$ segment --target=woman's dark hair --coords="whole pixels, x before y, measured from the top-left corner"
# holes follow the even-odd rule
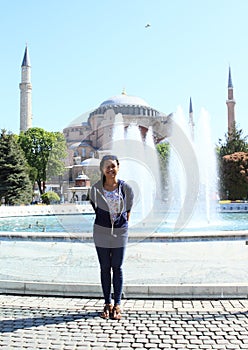
[[[102,184],[104,184],[106,179],[105,175],[104,175],[102,170],[103,168],[104,162],[108,160],[115,160],[118,166],[119,166],[119,161],[117,157],[118,156],[112,155],[106,155],[101,159],[100,166],[101,174]]]

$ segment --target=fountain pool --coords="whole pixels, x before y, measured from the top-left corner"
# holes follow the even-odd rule
[[[248,267],[248,246],[245,241],[248,236],[248,230],[247,213],[219,213],[216,221],[206,226],[206,222],[190,223],[179,233],[184,236],[179,239],[178,232],[174,233],[174,225],[175,219],[169,215],[154,231],[154,224],[139,227],[141,234],[137,236],[137,225],[135,219],[130,228],[130,242],[127,248],[125,263],[125,284],[143,286],[159,284],[166,285],[202,284],[211,283],[215,284],[226,283],[247,283]],[[92,238],[92,229],[94,214],[84,214],[71,215],[43,215],[0,218],[0,262],[1,266],[0,277],[0,285],[6,281],[26,281],[44,283],[58,283],[63,285],[69,283],[80,283],[88,285],[99,283],[99,268],[96,254]],[[202,239],[200,235],[215,231],[217,233],[210,239]],[[193,233],[197,234],[194,239],[186,239]],[[247,232],[245,236],[235,236],[238,232],[242,233]],[[224,236],[218,239],[222,232]],[[60,238],[56,237],[60,233]],[[88,237],[85,241],[84,237]]]
[[[3,232],[58,232],[72,234],[77,233],[90,234],[92,231],[92,227],[94,219],[94,214],[78,214],[74,215],[49,215],[14,217],[4,217],[0,218],[0,234]],[[247,213],[217,213],[215,220],[208,223],[204,220],[196,222],[194,220],[181,230],[182,233],[193,232],[228,231],[237,231],[248,230],[248,226]],[[130,236],[135,235],[136,231],[144,232],[144,236],[146,238],[155,233],[160,233],[160,237],[163,237],[163,234],[173,233],[175,220],[175,215],[168,215],[165,220],[160,222],[157,227],[155,223],[145,224],[138,227],[136,224],[132,226],[132,222],[130,222]],[[177,236],[175,233],[175,239]]]

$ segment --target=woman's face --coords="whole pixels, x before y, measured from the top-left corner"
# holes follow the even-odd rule
[[[108,178],[113,178],[117,175],[119,168],[119,167],[116,160],[105,160],[103,164],[102,170],[103,174],[106,176],[106,180]]]

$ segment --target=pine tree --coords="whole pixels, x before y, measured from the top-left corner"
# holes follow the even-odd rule
[[[219,155],[220,159],[221,158],[226,155],[232,154],[236,152],[248,152],[248,149],[247,136],[243,136],[243,131],[242,129],[238,129],[235,122],[231,131],[231,132],[225,134],[225,140],[223,143],[221,139],[219,139],[219,146],[217,147],[217,151]]]
[[[7,130],[1,130],[0,139],[0,200],[8,205],[12,205],[29,204],[32,200],[32,184],[29,178],[29,168],[25,157],[23,151],[17,141],[17,137],[13,134],[5,132]]]

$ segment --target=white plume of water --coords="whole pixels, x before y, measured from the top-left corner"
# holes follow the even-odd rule
[[[209,223],[215,215],[216,211],[217,178],[216,156],[213,143],[211,138],[210,119],[208,112],[204,109],[201,110],[195,133],[196,136],[194,141],[191,139],[189,127],[181,107],[179,107],[174,116],[175,121],[179,126],[190,143],[195,154],[199,170],[199,188],[198,197],[192,215],[191,223],[201,220],[205,220]],[[174,213],[179,213],[182,207],[186,191],[185,182],[186,174],[189,169],[183,167],[180,156],[180,151],[171,148],[169,167],[169,171],[171,182],[171,186],[173,209]]]
[[[132,212],[130,226],[142,225],[142,231],[147,225],[151,225],[152,218],[154,213],[154,208],[156,204],[156,197],[161,193],[160,188],[160,175],[158,157],[153,138],[153,132],[151,126],[147,131],[145,139],[143,138],[139,127],[136,123],[131,123],[126,129],[120,114],[119,114],[114,126],[112,142],[112,152],[117,155],[120,161],[119,177],[129,183],[132,187],[134,191],[134,205]]]
[[[217,181],[217,167],[216,156],[214,146],[212,140],[210,124],[210,116],[208,112],[203,108],[201,108],[199,119],[197,123],[196,142],[196,146],[199,166],[200,174],[200,184],[201,184],[199,200],[199,205],[205,209],[205,213],[207,221],[210,222],[216,211]]]
[[[113,141],[119,140],[123,140],[124,138],[124,130],[123,117],[121,113],[118,113],[115,117],[115,125],[113,131],[113,135],[112,137]]]
[[[177,149],[175,149],[171,144],[170,153],[169,166],[170,188],[172,207],[172,211],[176,214],[178,214],[183,206],[183,204],[186,192],[186,188],[185,171]],[[174,116],[174,120],[184,131],[188,136],[188,126],[182,108],[179,106]],[[174,129],[172,128],[172,134]]]

